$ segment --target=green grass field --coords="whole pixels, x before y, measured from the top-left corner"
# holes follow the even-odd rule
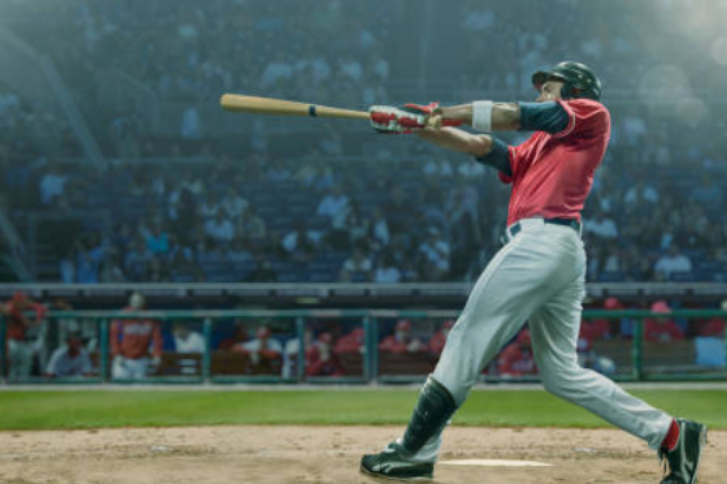
[[[256,391],[130,391],[0,392],[0,430],[41,429],[79,429],[109,427],[132,427],[243,424],[362,425],[403,424],[407,422],[417,397],[416,390]],[[455,417],[454,425],[561,427],[600,428],[608,425],[585,411],[541,391],[475,391]],[[676,391],[645,391],[633,392],[652,404],[673,413],[702,421],[716,429],[727,429],[727,392],[718,390]]]

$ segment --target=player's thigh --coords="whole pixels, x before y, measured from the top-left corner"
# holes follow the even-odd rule
[[[460,321],[488,320],[495,316],[508,316],[517,319],[520,324],[536,309],[549,300],[571,281],[578,272],[578,259],[570,252],[530,234],[523,233],[519,235],[499,251],[486,267],[473,288],[464,309]]]
[[[582,301],[585,294],[585,284],[582,278],[573,281],[554,296],[540,306],[529,318],[529,324],[534,355],[541,372],[556,371],[556,368],[570,367],[577,364],[577,345],[580,328],[582,311]]]

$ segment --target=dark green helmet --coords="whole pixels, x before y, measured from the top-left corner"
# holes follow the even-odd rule
[[[581,63],[569,61],[558,63],[551,71],[539,71],[533,74],[532,79],[533,84],[539,92],[545,83],[550,80],[555,80],[565,82],[562,91],[562,99],[583,98],[592,99],[598,101],[601,96],[601,83],[589,67]]]

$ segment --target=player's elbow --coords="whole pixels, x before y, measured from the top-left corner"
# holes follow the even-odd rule
[[[473,135],[468,139],[467,150],[467,154],[479,158],[486,156],[491,152],[492,146],[492,138],[487,135]]]

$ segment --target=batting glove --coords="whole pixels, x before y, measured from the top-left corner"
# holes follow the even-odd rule
[[[372,126],[377,132],[387,134],[408,134],[415,130],[424,129],[428,115],[414,110],[410,110],[406,108],[399,108],[391,106],[383,106],[377,105],[369,108],[370,115]]]

